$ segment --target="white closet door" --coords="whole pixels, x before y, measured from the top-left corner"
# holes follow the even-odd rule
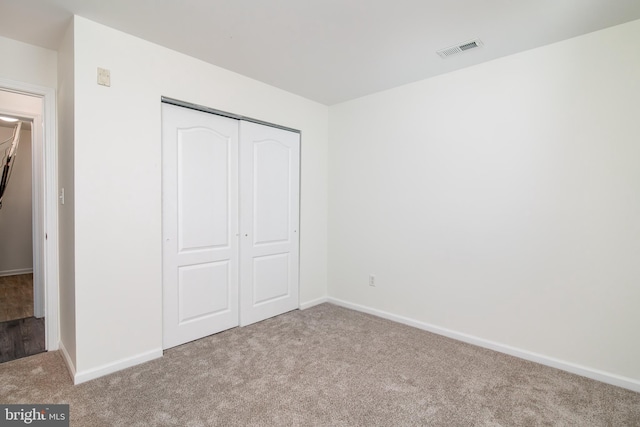
[[[237,326],[239,318],[238,277],[238,121],[189,109],[162,104],[163,133],[163,199],[163,347],[168,348]]]
[[[240,273],[240,324],[244,326],[298,308],[299,239],[298,235],[299,213],[299,169],[300,137],[297,133],[248,122],[240,121],[240,208],[241,212]]]

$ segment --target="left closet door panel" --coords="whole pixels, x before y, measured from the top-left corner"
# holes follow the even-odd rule
[[[162,103],[163,195],[162,201],[163,217],[163,348],[169,348],[237,326],[239,322],[238,275],[238,122],[232,119]]]

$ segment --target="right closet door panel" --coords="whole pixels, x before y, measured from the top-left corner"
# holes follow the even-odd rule
[[[299,235],[299,175],[300,137],[298,133],[245,121],[240,121],[240,228],[241,232],[240,251],[240,325],[245,326],[298,308]]]

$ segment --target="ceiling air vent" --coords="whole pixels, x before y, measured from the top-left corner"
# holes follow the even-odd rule
[[[438,50],[437,52],[440,57],[445,58],[469,50],[483,46],[482,40],[476,38],[472,40],[464,42],[460,44],[442,49]]]

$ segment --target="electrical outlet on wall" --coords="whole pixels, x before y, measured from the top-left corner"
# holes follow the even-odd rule
[[[369,276],[369,286],[375,287],[375,275],[371,274]]]

